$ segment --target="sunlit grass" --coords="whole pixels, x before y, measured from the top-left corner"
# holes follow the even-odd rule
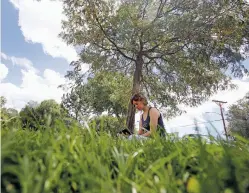
[[[167,138],[159,138],[143,141],[129,140],[112,137],[106,133],[97,133],[90,129],[80,129],[76,127],[67,128],[59,123],[56,128],[48,128],[43,131],[30,131],[21,129],[13,130],[2,130],[2,140],[1,153],[2,169],[1,173],[2,181],[2,192],[21,192],[25,193],[52,192],[89,192],[93,193],[106,192],[117,192],[166,193],[196,192],[215,193],[232,192],[237,193],[241,192],[245,193],[249,191],[249,144],[248,140],[238,137],[236,142],[227,142],[217,140],[207,144],[198,139],[180,140],[182,139],[172,141]]]

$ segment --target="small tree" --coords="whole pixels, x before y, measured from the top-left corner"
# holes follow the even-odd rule
[[[130,78],[120,73],[116,72],[111,72],[103,71],[92,75],[88,77],[88,80],[85,84],[78,80],[79,78],[78,76],[74,76],[73,81],[74,86],[71,88],[71,92],[63,95],[62,103],[65,108],[68,109],[72,116],[79,120],[84,116],[89,116],[89,114],[94,114],[99,115],[106,111],[109,115],[113,115],[119,119],[122,119],[126,114],[128,109],[127,109],[132,82]],[[75,70],[69,73],[72,74],[70,75],[78,73]]]

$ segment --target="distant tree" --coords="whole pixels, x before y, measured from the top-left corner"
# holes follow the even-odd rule
[[[233,75],[240,77],[246,70],[241,63],[245,56],[241,53],[241,45],[248,49],[248,9],[248,1],[242,0],[211,1],[207,0],[174,0],[170,1],[160,0],[124,0],[120,1],[110,0],[77,0],[71,1],[63,0],[66,19],[63,23],[63,31],[60,36],[69,44],[82,48],[80,55],[80,60],[75,62],[75,66],[87,62],[90,66],[90,70],[96,72],[104,70],[119,72],[133,76],[131,94],[145,89],[149,97],[157,103],[167,107],[167,117],[173,116],[182,111],[177,104],[183,104],[191,106],[197,106],[217,91],[226,89],[231,85],[230,78],[223,72],[230,68]],[[127,127],[133,130],[135,110],[134,106],[129,104],[127,119]]]
[[[36,101],[30,100],[27,104],[27,106],[32,107],[30,108],[35,108],[39,106],[39,103]]]
[[[0,107],[1,109],[4,108],[5,104],[7,103],[7,99],[3,96],[0,96]]]
[[[228,122],[229,122],[228,127],[229,131],[239,134],[249,139],[249,93],[247,93],[247,95],[242,99],[238,101],[237,102],[237,103],[230,106],[229,109],[227,116]]]
[[[35,105],[36,106],[31,105],[35,103],[31,102],[29,102],[25,107],[21,109],[20,114],[19,112],[21,122],[22,124],[22,128],[27,128],[33,130],[38,130],[39,124],[39,116],[36,110],[37,106]]]
[[[51,99],[49,100],[45,100],[43,101],[39,104],[35,102],[29,102],[20,112],[20,119],[22,123],[23,128],[27,128],[33,130],[43,129],[43,128],[56,126],[55,125],[57,120],[59,120],[67,124],[73,121],[73,120],[69,118],[67,111],[59,104],[58,104],[55,100]]]
[[[1,119],[1,128],[9,128],[7,129],[14,128],[18,128],[20,126],[19,115],[17,110],[12,108],[9,108],[5,107],[6,103],[7,103],[7,99],[5,97],[1,96],[0,101]]]
[[[13,116],[18,116],[18,111],[16,109],[12,108],[6,108],[6,111],[10,116],[15,117]]]
[[[88,80],[85,84],[78,80],[79,79],[74,80],[75,86],[72,87],[71,92],[63,95],[62,103],[65,108],[69,110],[69,111],[77,120],[81,120],[82,117],[91,115],[100,115],[104,112],[106,112],[110,115],[113,115],[119,119],[120,119],[126,115],[129,99],[132,82],[130,78],[120,73],[116,72],[110,72],[102,71],[88,77]],[[71,74],[76,73],[74,70]],[[80,83],[81,84],[77,84],[77,80]]]
[[[55,100],[51,99],[50,100],[46,100],[42,101],[38,107],[36,109],[36,113],[38,114],[39,118],[39,124],[41,125],[52,126],[54,125],[56,120],[62,118],[62,110],[60,104],[58,104]]]

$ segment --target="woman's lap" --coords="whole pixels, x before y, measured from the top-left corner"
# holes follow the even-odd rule
[[[145,140],[149,138],[147,137],[145,137],[141,135],[132,134],[134,135],[131,135],[127,138],[130,140],[135,139],[142,140],[146,139]]]

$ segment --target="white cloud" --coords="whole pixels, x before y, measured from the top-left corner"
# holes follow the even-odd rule
[[[4,64],[0,63],[0,82],[6,78],[8,74],[9,70]]]
[[[60,57],[64,58],[69,62],[77,59],[77,53],[73,47],[69,46],[58,37],[58,34],[62,31],[61,26],[61,21],[65,15],[62,14],[63,8],[62,2],[60,1],[43,0],[39,2],[35,0],[9,0],[15,7],[19,12],[19,25],[24,36],[26,41],[34,43],[41,43],[43,47],[44,52],[54,57]]]
[[[6,78],[8,74],[8,69],[4,64],[0,63],[0,82]]]
[[[60,84],[65,82],[64,76],[63,78],[59,73],[49,69],[46,69],[44,72],[43,77],[44,75],[44,79],[47,85],[55,86],[60,85]]]
[[[11,83],[1,83],[0,86],[0,94],[1,96],[5,96],[7,99],[7,107],[16,108],[14,109],[20,110],[31,100],[35,101],[40,102],[47,99],[54,99],[58,102],[60,102],[63,94],[63,90],[57,87],[61,84],[65,84],[65,80],[62,75],[61,75],[53,70],[47,69],[43,72],[42,76],[37,75],[34,71],[30,70],[21,70],[22,76],[22,82],[20,87],[17,86]]]
[[[11,61],[13,65],[16,65],[27,70],[31,70],[32,71],[37,72],[37,71],[33,66],[32,62],[26,58],[22,58],[11,56],[6,55],[6,54],[1,52],[1,58],[8,61]]]

